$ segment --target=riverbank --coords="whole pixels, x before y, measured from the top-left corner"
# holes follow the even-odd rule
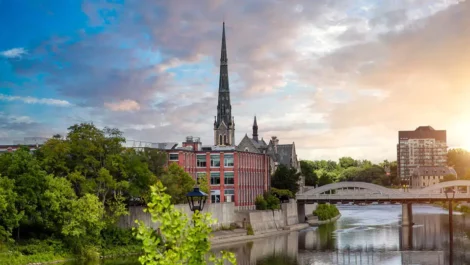
[[[210,239],[213,246],[216,245],[218,246],[230,243],[230,244],[235,243],[240,243],[257,239],[279,235],[289,233],[289,232],[301,230],[309,227],[309,223],[299,223],[301,224],[296,224],[284,227],[282,230],[271,231],[257,234],[253,235],[247,235],[247,231],[244,229],[235,229],[231,231],[229,230],[221,231],[217,231],[211,234],[214,236]]]

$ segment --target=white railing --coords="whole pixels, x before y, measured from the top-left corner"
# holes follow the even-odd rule
[[[380,200],[402,200],[425,199],[440,199],[447,200],[446,194],[426,194],[406,193],[401,194],[350,194],[346,195],[330,194],[301,195],[297,195],[296,200],[365,200],[369,201]],[[470,199],[470,194],[465,193],[455,194],[454,199]]]

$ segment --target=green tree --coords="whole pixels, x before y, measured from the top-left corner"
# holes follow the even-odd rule
[[[290,191],[294,194],[296,194],[299,190],[299,185],[300,175],[295,168],[290,168],[284,165],[279,165],[272,177],[271,182],[271,186],[278,189],[286,189]]]
[[[316,170],[315,172],[319,178],[318,185],[319,186],[321,186],[333,183],[336,180],[337,176],[334,172],[329,172],[325,169],[318,169],[320,170]]]
[[[21,228],[29,228],[44,227],[45,220],[42,215],[43,211],[40,202],[41,197],[45,190],[45,182],[46,172],[42,170],[37,160],[29,150],[28,148],[22,147],[14,152],[2,155],[0,167],[4,176],[14,181],[14,188],[13,190],[17,195],[15,202],[15,207],[18,212],[22,212],[23,214],[16,232],[16,238],[19,239],[21,235]]]
[[[163,174],[167,161],[167,153],[156,149],[149,148],[145,148],[144,151],[144,155],[146,159],[148,166],[149,170],[156,176],[159,176]]]
[[[315,169],[315,164],[311,161],[305,160],[301,160],[300,162],[301,172],[303,177],[304,175],[305,179],[305,185],[308,186],[313,186],[317,185],[318,180],[318,176],[314,172],[316,168]]]
[[[150,186],[156,183],[157,179],[156,175],[151,171],[151,165],[146,153],[129,148],[125,150],[122,154],[123,160],[123,164],[122,173],[125,179],[129,182],[128,191],[130,197],[134,198],[134,201],[138,199],[142,202],[147,202],[150,194]],[[160,170],[156,170],[156,171],[160,172]]]
[[[7,241],[11,236],[13,229],[19,227],[19,222],[22,218],[23,213],[18,211],[15,206],[15,202],[17,198],[17,194],[14,190],[14,181],[0,175],[0,231],[0,247],[2,242]]]
[[[157,234],[155,230],[146,226],[142,221],[136,221],[139,226],[135,229],[136,237],[142,241],[144,254],[138,258],[142,265],[200,265],[207,264],[207,255],[213,264],[222,265],[225,259],[233,264],[236,264],[235,254],[228,252],[222,252],[222,258],[216,258],[215,254],[210,252],[211,244],[208,238],[212,231],[211,226],[214,222],[209,213],[202,214],[197,210],[192,216],[191,223],[186,215],[175,209],[173,204],[171,204],[171,197],[165,193],[165,189],[161,182],[157,182],[157,184],[151,187],[151,197],[146,210],[151,214],[152,221],[160,223],[159,230],[161,234]]]
[[[346,169],[352,167],[356,167],[357,165],[357,161],[350,157],[341,157],[339,160],[339,164],[341,168]]]
[[[102,218],[105,212],[104,208],[98,197],[92,194],[86,194],[86,195],[72,202],[70,214],[67,215],[67,218],[62,229],[62,233],[65,237],[67,242],[73,249],[77,253],[83,255],[84,252],[91,247],[98,245],[101,231],[105,225],[105,223]]]
[[[198,184],[201,191],[207,194],[210,194],[210,186],[208,182],[206,174],[205,174],[201,176],[198,176],[197,183]]]
[[[175,163],[171,163],[168,168],[163,174],[160,179],[163,184],[166,188],[167,193],[171,196],[171,203],[176,204],[184,203],[186,199],[186,194],[194,188],[195,182],[192,177],[188,173],[184,171],[184,169]]]
[[[62,228],[68,220],[71,209],[72,211],[73,201],[77,199],[77,198],[70,182],[65,178],[58,178],[48,174],[45,179],[46,189],[44,193],[41,197],[41,205],[43,206],[43,210],[45,222],[45,228],[51,230],[60,235]]]
[[[450,166],[454,168],[459,178],[465,176],[468,171],[469,171],[470,167],[470,153],[466,150],[459,148],[457,149],[450,149],[447,154],[447,162],[448,166]]]

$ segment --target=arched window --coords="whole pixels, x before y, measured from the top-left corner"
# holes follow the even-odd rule
[[[247,147],[245,147],[244,151],[248,152],[249,150],[249,148]]]
[[[224,137],[224,144],[227,144],[227,138],[225,134]]]
[[[222,145],[222,135],[219,135],[219,145]]]

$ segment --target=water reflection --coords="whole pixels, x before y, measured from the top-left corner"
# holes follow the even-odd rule
[[[401,213],[401,205],[373,205],[369,206],[339,206],[342,216],[336,223],[272,237],[255,240],[251,242],[232,245],[221,245],[214,247],[215,252],[223,249],[236,252],[238,264],[245,265],[295,265],[364,264],[379,265],[411,264],[432,265],[450,265],[470,264],[470,241],[467,234],[470,234],[470,216],[454,215],[454,224],[453,257],[449,256],[449,227],[447,211],[435,207],[423,205],[413,205],[413,216],[414,226],[404,228],[398,225]],[[135,261],[106,261],[110,265],[135,265],[139,263]],[[94,265],[99,263],[94,263],[86,265]]]
[[[231,247],[237,254],[239,264],[268,264],[265,260],[270,260],[273,264],[307,264],[311,265],[342,264],[424,264],[428,265],[435,264],[452,264],[449,254],[449,229],[447,212],[439,208],[430,206],[413,206],[415,226],[402,228],[398,223],[401,212],[401,205],[374,205],[370,206],[347,206],[339,207],[343,217],[335,223],[318,227],[313,227],[305,230],[267,239],[256,240],[250,243]],[[454,219],[454,231],[453,264],[470,264],[470,256],[466,249],[470,247],[470,243],[466,233],[470,231],[470,218],[458,214]],[[275,258],[283,254],[283,258]],[[274,263],[277,259],[280,263]]]

